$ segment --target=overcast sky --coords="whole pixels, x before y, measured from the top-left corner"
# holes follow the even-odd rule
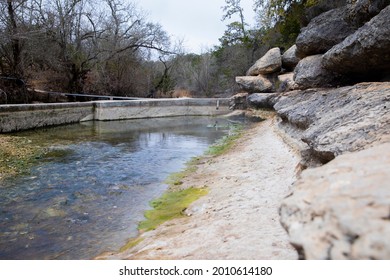
[[[137,0],[138,6],[147,12],[149,21],[160,23],[165,31],[175,38],[183,39],[185,48],[187,52],[201,53],[201,51],[219,44],[218,40],[223,34],[229,21],[223,22],[221,20],[223,12],[221,8],[226,2],[223,0]],[[247,22],[253,24],[254,14],[252,10],[253,0],[241,0]]]

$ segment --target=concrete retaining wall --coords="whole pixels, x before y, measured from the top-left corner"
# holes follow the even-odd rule
[[[93,120],[94,118],[94,102],[87,102],[85,103],[70,103],[48,104],[10,105],[0,105],[0,133],[10,132],[55,125],[74,123],[82,121]]]
[[[132,119],[143,118],[162,117],[185,116],[208,115],[217,115],[229,113],[228,104],[228,99],[156,99],[154,100],[122,101],[123,102],[96,102],[95,120],[113,120]]]
[[[229,112],[228,105],[228,99],[156,99],[152,100],[118,101],[104,101],[77,103],[43,104],[13,105],[0,105],[0,133],[10,132],[49,126],[73,123],[84,121],[99,120],[103,121],[145,118],[164,117],[178,116],[215,115],[225,114]]]

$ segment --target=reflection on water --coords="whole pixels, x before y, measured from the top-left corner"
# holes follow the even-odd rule
[[[149,208],[148,201],[163,194],[166,187],[162,182],[169,174],[180,170],[191,157],[202,154],[208,146],[226,133],[229,128],[227,120],[201,117],[193,118],[175,118],[151,119],[110,122],[93,122],[21,133],[17,134],[26,137],[34,143],[50,144],[50,150],[40,163],[33,167],[29,175],[10,179],[0,183],[0,259],[87,259],[105,251],[118,250],[128,238],[137,235],[136,225],[143,219],[143,211]]]

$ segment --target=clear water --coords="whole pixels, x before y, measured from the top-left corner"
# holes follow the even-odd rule
[[[126,240],[137,235],[137,225],[143,218],[143,212],[149,208],[149,201],[161,195],[167,187],[163,182],[170,173],[180,171],[191,157],[201,155],[209,146],[229,131],[229,120],[199,117],[192,118],[172,118],[106,122],[92,122],[21,133],[17,134],[28,138],[33,143],[44,143],[50,146],[50,152],[34,166],[28,176],[21,176],[0,182],[0,259],[88,259],[106,251],[115,251],[125,244]]]

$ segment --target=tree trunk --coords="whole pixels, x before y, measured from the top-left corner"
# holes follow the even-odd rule
[[[13,5],[13,1],[11,0],[7,0],[8,8],[8,13],[10,22],[9,23],[9,28],[11,40],[12,56],[13,61],[10,68],[11,72],[10,74],[15,77],[17,78],[21,78],[21,80],[24,76],[24,73],[23,68],[21,64],[21,45],[20,40],[18,37],[18,27],[16,21],[15,9]]]

